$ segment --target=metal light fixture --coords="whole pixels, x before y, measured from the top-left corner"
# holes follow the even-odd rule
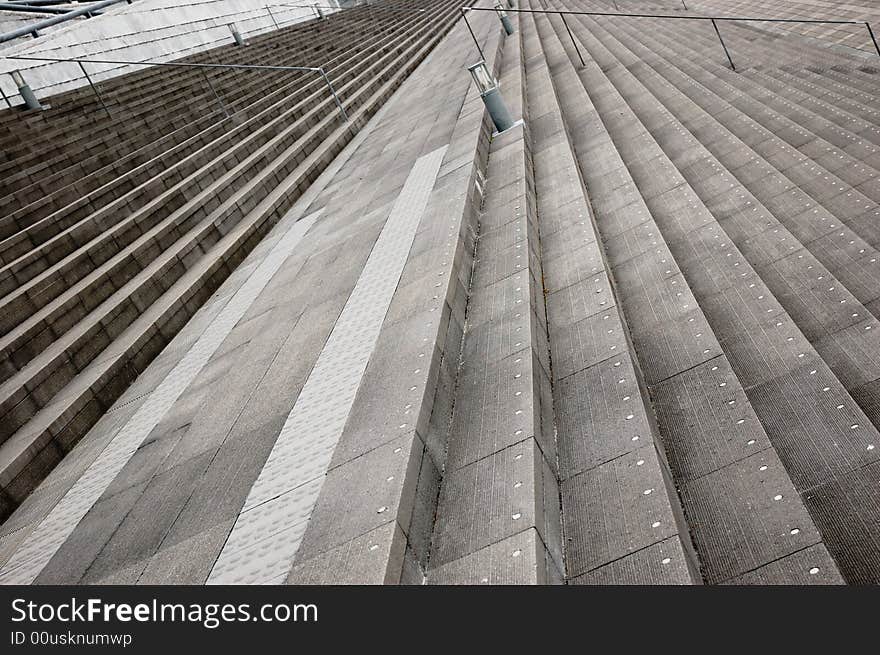
[[[514,30],[513,26],[511,21],[499,0],[494,6],[495,10],[499,17],[502,24],[507,35],[513,34]]]
[[[494,79],[487,68],[482,60],[468,67],[486,108],[498,132],[502,132],[510,128],[514,123]]]
[[[42,110],[43,108],[33,91],[25,81],[22,74],[19,70],[14,70],[10,74],[27,108],[31,110]]]
[[[238,31],[234,23],[229,23],[228,26],[231,32],[234,39],[236,45],[241,46],[247,45],[246,44],[240,33]]]

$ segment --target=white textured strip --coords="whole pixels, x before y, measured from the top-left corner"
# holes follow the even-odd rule
[[[0,572],[0,584],[30,584],[54,555],[158,423],[194,379],[314,223],[323,210],[318,211],[292,224],[210,324],[182,359],[167,375],[59,502],[19,547]]]
[[[276,581],[290,570],[336,445],[341,435],[365,370],[413,243],[416,231],[432,190],[447,147],[443,147],[419,158],[410,172],[360,276],[285,423],[265,465],[251,489],[243,508],[207,581],[211,584],[268,584]]]

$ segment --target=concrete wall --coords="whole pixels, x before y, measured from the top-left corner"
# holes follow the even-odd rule
[[[36,39],[25,37],[10,43],[0,51],[0,55],[41,56],[63,58],[75,57],[152,62],[167,61],[232,42],[228,23],[234,22],[244,37],[274,30],[276,21],[280,27],[316,17],[311,5],[315,0],[160,0],[136,0],[132,5],[122,4],[107,9],[103,15],[89,19],[77,19],[64,24]],[[33,62],[0,59],[0,87],[14,104],[20,103],[20,98],[8,72],[19,68],[36,95],[41,98],[86,85],[87,81],[77,64]],[[87,68],[94,80],[102,80],[142,68],[128,65],[88,64]],[[335,5],[335,0],[319,0],[321,5]],[[9,21],[10,26],[21,22],[12,17]],[[300,5],[295,8],[280,5]],[[11,15],[4,14],[3,21]]]

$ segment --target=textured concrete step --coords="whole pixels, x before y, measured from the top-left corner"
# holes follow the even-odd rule
[[[859,120],[857,128],[852,126],[852,119],[848,117],[834,105],[819,103],[814,97],[810,97],[809,107],[801,107],[787,100],[791,93],[790,87],[770,77],[751,71],[747,71],[741,76],[725,76],[731,83],[745,90],[746,94],[730,96],[734,104],[745,102],[758,101],[760,106],[768,107],[768,111],[755,111],[755,116],[776,122],[774,130],[780,133],[798,133],[797,125],[807,129],[821,139],[841,148],[868,147],[858,159],[843,154],[852,161],[852,167],[839,169],[847,181],[855,186],[876,175],[879,150],[874,147],[880,140],[880,133],[875,122]],[[701,39],[694,39],[691,43],[700,43]],[[838,121],[842,122],[849,127],[839,126]],[[767,122],[768,128],[775,124]],[[708,46],[712,44],[702,40]],[[872,175],[866,175],[867,169]]]
[[[608,278],[608,267],[565,127],[548,66],[554,60],[545,53],[531,16],[521,21],[528,86],[529,122],[533,139],[537,202],[547,305],[562,504],[566,577],[570,583],[648,584],[652,583],[689,584],[700,578],[683,513],[660,445],[657,427],[615,289]],[[561,53],[558,43],[547,43],[550,52]]]
[[[865,582],[877,579],[877,535],[854,526],[873,524],[878,509],[873,503],[854,505],[854,501],[874,472],[875,451],[876,429],[870,425],[850,395],[843,390],[834,391],[839,382],[835,379],[818,380],[817,376],[824,364],[821,360],[814,363],[807,360],[807,348],[799,348],[798,356],[809,362],[805,365],[792,367],[790,372],[768,378],[761,376],[760,371],[767,366],[766,357],[759,367],[743,366],[753,355],[756,344],[750,337],[740,352],[741,362],[733,361],[741,377],[758,376],[747,390],[753,404],[822,534],[824,540],[847,582]],[[716,316],[726,325],[743,313],[732,306]],[[839,511],[835,514],[828,511],[828,503],[836,503]],[[826,440],[829,433],[838,435],[829,448]],[[816,461],[828,462],[827,467],[817,466]],[[808,414],[809,419],[795,418]],[[839,476],[846,482],[837,482]]]
[[[493,137],[489,153],[486,189],[466,317],[461,369],[453,401],[454,410],[431,545],[428,582],[475,584],[500,581],[495,570],[500,564],[505,582],[523,584],[561,581],[563,568],[559,497],[547,333],[530,136],[527,123],[522,122]],[[525,118],[525,85],[519,36],[505,37],[499,82],[513,118]],[[530,565],[516,566],[520,556]],[[510,579],[512,573],[522,574],[522,578]]]
[[[602,172],[592,173],[588,134],[577,135],[574,144],[596,214],[599,232],[612,235],[606,241],[612,271],[632,333],[636,354],[645,353],[643,368],[653,402],[662,409],[658,416],[661,436],[681,499],[705,580],[713,584],[761,567],[819,542],[820,537],[756,414],[757,410],[745,393],[745,382],[728,360],[724,327],[701,310],[703,291],[677,246],[712,218],[691,192],[675,205],[656,201],[683,186],[656,167],[650,180],[633,177],[631,191],[643,204],[639,223],[621,231],[613,203],[594,193],[594,179],[602,190]],[[651,148],[650,136],[634,122],[630,108],[592,58],[579,73],[582,96],[573,106],[594,104],[599,117],[598,133],[612,140],[624,166]],[[681,345],[659,352],[656,343],[668,342],[676,331]],[[587,33],[573,28],[582,48],[590,44]],[[655,318],[661,308],[676,327],[666,326]],[[549,19],[558,39],[565,27]],[[706,448],[706,434],[717,434],[719,439]],[[741,278],[734,273],[729,284],[739,284]],[[567,45],[569,62],[577,56]],[[809,580],[809,570],[797,572]],[[724,259],[731,268],[736,262]]]
[[[858,567],[848,568],[841,562],[841,554],[850,548],[843,545],[838,534],[850,531],[846,524],[851,519],[841,517],[838,526],[833,526],[813,508],[811,487],[827,479],[828,473],[820,473],[813,463],[819,459],[836,462],[834,468],[860,467],[871,459],[876,430],[870,425],[851,397],[802,337],[802,343],[789,354],[784,353],[799,340],[796,332],[789,338],[770,329],[761,336],[760,324],[785,326],[790,321],[771,306],[762,307],[760,303],[778,304],[769,293],[759,293],[757,297],[760,312],[764,313],[764,318],[748,308],[751,291],[734,296],[729,290],[719,294],[724,304],[704,302],[712,326],[724,327],[725,332],[719,334],[723,348],[732,354],[731,363],[738,376],[743,382],[756,413],[822,534],[826,545],[849,581],[869,573],[873,566],[869,558]],[[809,423],[797,429],[788,422],[779,420],[780,412],[788,416],[807,411],[813,413]],[[748,264],[737,251],[729,250],[734,258],[726,263],[735,267],[737,275],[749,280]],[[820,444],[829,431],[838,435],[831,450]],[[744,320],[745,339],[735,336],[736,324]],[[771,343],[781,358],[768,358],[765,354]],[[693,261],[702,267],[706,254],[697,252]],[[803,434],[803,427],[819,426],[811,437]],[[684,272],[692,277],[694,265],[688,262]],[[762,285],[760,278],[752,277],[756,290]],[[726,237],[723,233],[715,233],[712,240]],[[805,407],[797,407],[805,398],[810,398]],[[672,241],[669,245],[677,250],[679,243]],[[589,49],[600,57],[602,50]],[[684,243],[692,248],[693,238]]]
[[[323,123],[287,147],[277,163],[262,171],[256,166],[257,179],[229,197],[213,212],[207,213],[205,202],[216,204],[220,201],[209,188],[185,208],[195,220],[206,214],[198,223],[185,220],[186,215],[179,212],[137,239],[131,249],[123,250],[109,259],[106,266],[94,270],[47,307],[49,312],[37,313],[30,321],[39,328],[38,319],[47,325],[53,334],[78,339],[68,346],[62,359],[55,358],[56,366],[66,364],[69,368],[72,356],[88,342],[94,343],[95,329],[106,329],[105,340],[111,340],[125,324],[116,319],[129,320],[137,315],[138,303],[147,305],[182,272],[198,252],[208,248],[245,215],[248,209],[243,191],[249,188],[252,196],[262,190],[261,179],[277,170],[283,170],[286,161],[299,159],[299,152],[313,150],[339,123],[329,100],[325,103]],[[30,375],[32,381],[26,385],[37,406],[46,399],[47,392],[37,390],[44,384],[55,390],[65,381],[54,374],[57,369],[42,368],[40,361],[35,361],[23,369],[4,385],[4,391],[25,388],[21,380]],[[20,420],[12,421],[10,404],[15,402],[20,419],[27,415],[28,409],[19,390],[11,395],[4,394],[5,429],[10,430],[21,424]],[[66,334],[65,326],[72,327],[75,321],[88,318],[92,327],[71,336]],[[16,299],[32,301],[28,291],[34,285],[26,285],[5,305],[14,309]],[[93,306],[118,290],[116,303],[110,303],[95,315],[90,313]],[[94,259],[84,252],[78,269],[84,273]],[[64,283],[76,282],[76,278],[66,280],[55,273],[57,290]],[[40,288],[38,299],[51,298],[50,289]],[[309,179],[303,178],[300,184],[304,189]],[[249,163],[246,159],[237,169],[242,169]],[[236,173],[234,169],[226,176],[230,179]],[[44,355],[52,356],[51,347]]]
[[[777,111],[758,99],[766,91],[746,76],[733,75],[722,67],[685,63],[680,66],[683,71],[745,112],[761,128],[755,129],[749,121],[730,128],[760,153],[769,158],[777,152],[773,137],[784,139],[791,146],[812,157],[816,149],[840,148],[838,156],[847,166],[837,166],[838,175],[814,175],[815,184],[824,184],[824,192],[820,194],[825,205],[828,209],[854,216],[874,210],[880,197],[880,186],[873,180],[877,177],[880,149],[862,136],[839,128],[826,118],[812,111],[806,116],[783,105],[784,112]],[[669,51],[664,45],[658,52]],[[787,118],[790,113],[795,119]]]
[[[833,215],[819,213],[813,209],[789,211],[783,206],[770,213],[761,201],[772,202],[775,185],[766,183],[770,179],[787,184],[798,170],[787,169],[784,175],[728,132],[724,127],[737,117],[716,123],[705,113],[683,123],[720,155],[716,161],[693,135],[683,131],[666,130],[658,135],[660,145],[675,148],[672,158],[696,192],[708,205],[717,206],[732,202],[741,204],[746,210],[738,214],[736,221],[721,221],[724,229],[801,330],[874,423],[880,423],[876,413],[875,382],[880,376],[880,344],[876,335],[880,325],[871,311],[880,292],[880,266],[859,266],[859,260],[867,264],[880,259],[879,253],[836,222]],[[657,75],[650,77],[646,71],[642,76],[659,99],[669,106],[685,96]],[[633,108],[641,107],[640,117],[649,117],[653,114],[647,102],[637,103],[633,94]],[[702,157],[689,165],[680,149],[683,143],[687,146],[687,157]],[[810,177],[828,179],[828,174],[820,169]],[[841,256],[839,243],[847,243],[848,256]],[[743,166],[734,168],[744,157],[754,157]],[[749,286],[757,296],[763,295],[757,286]],[[725,164],[734,170],[731,174],[724,170]],[[725,144],[723,151],[716,148],[719,143]],[[666,77],[676,77],[671,69]],[[686,78],[680,77],[679,84],[685,84]],[[819,168],[811,162],[810,169]]]

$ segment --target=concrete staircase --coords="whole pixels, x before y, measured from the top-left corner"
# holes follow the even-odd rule
[[[241,74],[213,78],[234,112],[226,119],[195,73],[186,78],[201,107],[164,137],[143,141],[123,120],[95,117],[130,143],[117,162],[75,140],[49,158],[61,187],[44,187],[39,171],[9,183],[0,249],[3,498],[8,519],[0,528],[0,583],[734,584],[852,584],[880,582],[880,157],[880,105],[873,62],[793,36],[725,24],[723,33],[739,71],[731,72],[714,32],[683,21],[529,14],[510,14],[516,33],[505,37],[493,13],[472,11],[468,18],[516,124],[498,135],[463,67],[478,58],[469,32],[456,21],[457,5],[442,3],[410,20],[346,11],[320,25],[300,25],[222,55],[232,62],[253,51],[266,63],[322,53],[352,121],[345,124],[318,80],[283,73],[244,85]],[[137,106],[130,120],[148,120],[150,98],[178,74],[153,70],[117,90]],[[10,160],[42,165],[37,148],[9,134]],[[225,330],[191,376],[187,359],[219,329]],[[249,287],[286,243],[290,248],[256,292]],[[62,102],[46,114],[25,116],[40,133]],[[528,0],[522,8],[551,8],[541,0]],[[241,312],[226,326],[229,306]]]
[[[697,316],[655,332],[713,338],[704,352],[678,374],[648,377],[663,443],[691,530],[703,578],[708,582],[753,581],[808,581],[824,575],[853,582],[876,581],[877,561],[870,528],[877,501],[857,503],[852,495],[863,489],[877,455],[876,401],[871,392],[878,346],[871,283],[873,253],[862,217],[874,204],[856,185],[870,185],[877,173],[857,154],[872,155],[873,146],[856,132],[844,135],[828,109],[803,121],[804,110],[785,100],[785,86],[771,83],[772,95],[748,74],[736,75],[709,54],[713,38],[670,21],[656,21],[650,30],[632,21],[570,17],[570,26],[588,64],[582,68],[561,21],[539,18],[539,29],[566,48],[565,66],[575,70],[628,174],[607,180],[593,144],[584,141],[579,158],[600,228],[608,220],[608,258],[655,259],[656,273],[669,289],[674,281],[690,286],[691,298],[680,286],[675,296],[681,307],[702,310],[704,325]],[[634,222],[617,229],[615,206],[602,208],[603,189],[611,185],[616,203],[629,189],[637,204],[621,213]],[[827,152],[851,158],[846,181],[831,174],[809,154]],[[654,359],[657,347],[639,335],[647,320],[629,321],[637,354]],[[632,275],[622,267],[615,280],[624,289]],[[734,37],[731,50],[755,56]],[[633,292],[650,284],[641,271]],[[828,503],[844,501],[846,510],[828,511]],[[847,267],[841,257],[846,248],[855,257]]]
[[[94,99],[81,91],[52,99],[53,109],[41,114],[5,115],[6,138],[7,170],[21,171],[9,183],[3,220],[2,357],[0,476],[4,516],[9,514],[110,406],[369,118],[451,25],[453,7],[446,2],[406,23],[386,12],[386,20],[367,19],[360,10],[284,30],[247,49],[225,48],[226,56],[207,53],[198,60],[283,64],[322,63],[333,82],[351,119],[345,122],[322,80],[315,75],[260,76],[238,70],[218,75],[215,84],[231,114],[224,118],[211,91],[199,93],[201,71],[160,68],[113,83],[119,93],[110,111],[123,102],[132,109],[109,117],[97,112]],[[97,129],[79,130],[67,117],[76,115]],[[175,104],[166,104],[166,94],[173,95],[188,108],[181,114]],[[48,200],[39,180],[53,172]]]

